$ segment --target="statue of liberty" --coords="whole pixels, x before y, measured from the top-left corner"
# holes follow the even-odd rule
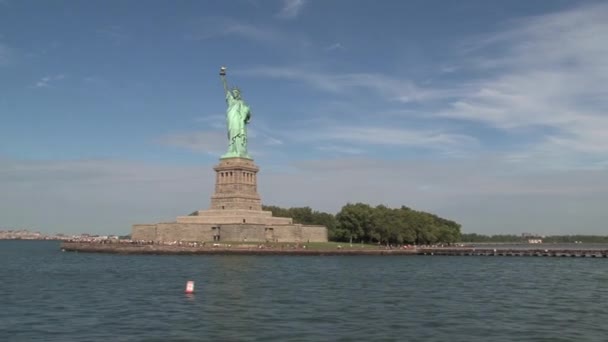
[[[246,125],[249,123],[251,116],[250,108],[246,104],[242,98],[240,90],[236,87],[229,89],[226,80],[226,68],[221,66],[220,75],[223,85],[228,106],[226,114],[228,142],[228,152],[221,157],[222,159],[227,158],[238,157],[251,159],[247,150],[247,130]]]

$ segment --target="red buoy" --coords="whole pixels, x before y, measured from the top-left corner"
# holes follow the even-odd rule
[[[193,294],[194,292],[194,281],[187,281],[185,292],[187,294]]]

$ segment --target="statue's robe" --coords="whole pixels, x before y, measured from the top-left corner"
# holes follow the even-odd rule
[[[246,105],[242,99],[235,99],[231,92],[227,92],[226,99],[228,106],[226,119],[227,119],[228,136],[229,142],[229,149],[228,153],[235,154],[239,156],[247,156],[247,139],[246,124],[250,118],[250,108]]]

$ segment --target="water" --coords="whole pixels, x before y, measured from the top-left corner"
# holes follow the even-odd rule
[[[263,256],[131,256],[67,253],[60,253],[57,242],[27,241],[0,241],[0,341],[406,341],[605,341],[608,334],[608,260],[593,258],[443,257],[429,256],[335,256],[331,257]],[[187,280],[195,280],[197,293],[189,296],[183,293]]]

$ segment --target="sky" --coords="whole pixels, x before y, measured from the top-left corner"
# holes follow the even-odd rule
[[[229,85],[239,87],[253,114],[249,127],[249,149],[260,170],[258,188],[264,204],[286,207],[307,207],[336,214],[346,202],[406,206],[456,220],[466,233],[608,234],[608,3],[604,1],[496,1],[246,0],[224,1],[62,1],[0,0],[0,229],[23,228],[51,233],[128,234],[133,223],[171,222],[177,216],[208,208],[214,185],[214,166],[227,147],[224,97],[218,71],[226,65]]]

